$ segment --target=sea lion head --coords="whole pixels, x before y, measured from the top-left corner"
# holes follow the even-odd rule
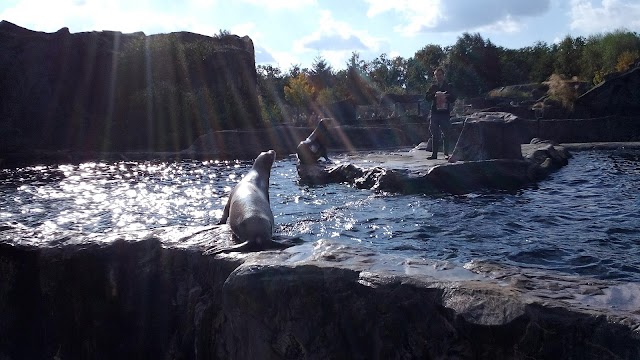
[[[267,173],[269,173],[274,162],[276,157],[276,153],[273,149],[265,152],[261,152],[255,160],[254,163],[253,168],[259,171],[264,171]]]

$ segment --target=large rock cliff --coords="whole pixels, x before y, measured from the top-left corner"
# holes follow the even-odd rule
[[[2,20],[0,24],[0,148],[3,153],[12,152],[65,150],[91,152],[141,150],[152,151],[185,149],[199,136],[213,130],[260,127],[261,120],[257,97],[254,49],[250,38],[232,35],[213,37],[183,32],[147,36],[143,33],[126,34],[112,31],[70,33],[66,27],[54,33],[35,32]]]

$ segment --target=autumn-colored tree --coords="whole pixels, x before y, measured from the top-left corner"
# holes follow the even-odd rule
[[[314,90],[308,80],[306,75],[302,73],[295,77],[290,79],[288,83],[284,88],[284,93],[286,101],[297,109],[297,114],[298,116],[307,114],[313,99]]]
[[[616,65],[615,70],[621,72],[626,71],[639,60],[640,56],[638,50],[632,51],[627,50],[621,53],[618,58]]]

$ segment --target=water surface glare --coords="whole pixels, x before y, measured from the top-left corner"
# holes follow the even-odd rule
[[[576,152],[568,165],[535,187],[513,192],[482,192],[459,196],[430,196],[386,194],[357,189],[341,184],[311,187],[299,185],[293,157],[277,161],[272,169],[270,195],[278,234],[301,237],[307,244],[326,239],[380,253],[448,261],[461,264],[474,260],[488,260],[503,264],[627,281],[640,281],[640,151],[636,150]],[[213,162],[185,161],[180,163],[148,162],[86,163],[78,165],[42,166],[0,171],[0,223],[18,223],[31,228],[105,233],[179,225],[210,225],[218,222],[229,192],[251,166],[250,162]]]

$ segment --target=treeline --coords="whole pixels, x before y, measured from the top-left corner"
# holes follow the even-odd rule
[[[441,65],[445,70],[448,79],[463,97],[478,97],[497,87],[518,84],[546,82],[550,77],[583,81],[596,85],[604,81],[608,75],[627,70],[640,60],[640,35],[625,29],[584,37],[567,36],[558,43],[550,44],[540,42],[518,49],[509,49],[497,46],[479,34],[463,33],[452,46],[426,45],[409,58],[398,57],[390,58],[384,53],[370,62],[362,60],[357,52],[353,52],[344,69],[334,69],[321,57],[317,57],[310,68],[293,67],[285,73],[277,67],[266,65],[257,65],[259,97],[263,120],[272,123],[285,122],[296,116],[305,116],[326,105],[347,99],[357,104],[375,104],[382,94],[423,94],[432,81],[433,69]]]

